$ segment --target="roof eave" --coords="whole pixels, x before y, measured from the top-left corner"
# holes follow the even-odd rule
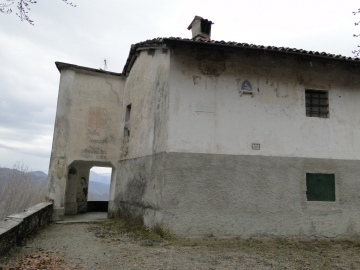
[[[78,69],[93,72],[105,74],[116,76],[125,76],[121,73],[117,73],[103,70],[99,69],[95,69],[87,67],[81,66],[76,65],[57,61],[57,62],[54,63],[61,74],[61,70],[66,69],[72,68],[73,69]]]
[[[248,50],[268,52],[274,53],[278,53],[290,55],[295,55],[303,57],[322,59],[330,61],[339,61],[351,63],[360,66],[360,60],[342,56],[343,57],[330,56],[318,54],[313,54],[306,51],[302,53],[303,52],[297,52],[286,50],[273,49],[263,48],[248,46],[228,44],[222,41],[214,43],[215,42],[207,41],[184,40],[173,38],[163,38],[163,43],[172,44],[180,43],[193,45],[201,47],[212,47],[212,48],[216,47],[229,50]]]

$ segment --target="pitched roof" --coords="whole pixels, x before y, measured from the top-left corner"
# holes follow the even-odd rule
[[[187,39],[176,37],[172,37],[168,38],[156,38],[131,45],[130,51],[126,62],[123,69],[122,73],[116,73],[69,64],[60,62],[55,63],[60,72],[62,68],[69,67],[112,75],[121,76],[127,76],[129,73],[137,57],[137,51],[144,49],[159,48],[167,48],[167,45],[174,45],[179,44],[192,46],[212,48],[232,50],[237,49],[251,51],[259,51],[277,53],[322,59],[330,61],[343,61],[360,66],[360,58],[355,58],[332,54],[324,52],[310,51],[300,49],[285,47],[267,46],[244,43],[209,40],[201,40]]]
[[[293,55],[306,56],[310,57],[336,61],[342,61],[351,62],[355,64],[360,64],[360,58],[355,58],[332,54],[324,52],[313,51],[309,51],[300,49],[285,47],[268,46],[234,42],[230,42],[211,40],[199,40],[187,39],[176,37],[171,37],[169,38],[157,38],[141,42],[131,45],[130,52],[122,73],[126,75],[130,72],[132,65],[136,58],[136,52],[141,49],[150,48],[166,47],[166,44],[187,44],[191,46],[210,47],[210,48],[235,49],[259,51],[289,54]]]
[[[89,67],[80,66],[72,64],[60,62],[56,61],[55,64],[60,73],[63,68],[72,68],[84,70],[94,72],[106,74],[118,76],[122,76],[123,75],[122,73],[118,73],[107,71],[101,69],[87,68]]]

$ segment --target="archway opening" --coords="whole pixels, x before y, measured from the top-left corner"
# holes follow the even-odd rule
[[[110,167],[99,167],[95,166],[91,168],[89,178],[88,197],[88,201],[107,201],[109,200],[109,196],[111,180],[112,168]]]
[[[88,192],[87,201],[87,212],[108,212],[108,205],[110,190],[112,171],[112,167],[101,167],[95,166],[90,169],[89,178]]]
[[[68,176],[65,195],[65,215],[72,215],[89,212],[108,212],[109,200],[112,200],[115,186],[116,170],[110,162],[79,161],[73,161],[68,168]]]

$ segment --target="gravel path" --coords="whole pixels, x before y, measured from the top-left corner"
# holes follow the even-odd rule
[[[314,240],[305,239],[301,240],[289,239],[217,239],[212,237],[201,239],[176,239],[170,237],[160,230],[158,235],[139,229],[134,229],[120,221],[106,221],[97,223],[53,224],[42,230],[36,237],[27,240],[23,246],[16,248],[7,255],[0,257],[0,269],[303,269],[360,269],[360,242],[343,240]]]

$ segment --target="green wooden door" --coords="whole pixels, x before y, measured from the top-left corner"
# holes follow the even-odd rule
[[[306,173],[307,199],[309,201],[335,201],[335,178],[334,174],[328,174],[310,173]]]

